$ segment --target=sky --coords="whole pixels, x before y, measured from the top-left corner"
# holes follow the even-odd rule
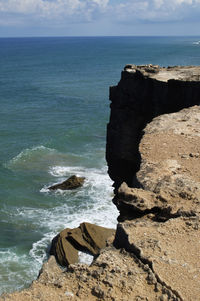
[[[200,35],[200,0],[0,0],[0,37],[47,36],[119,36],[124,35],[143,36],[166,35]]]

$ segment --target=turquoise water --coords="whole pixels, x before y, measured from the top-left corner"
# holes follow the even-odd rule
[[[125,64],[159,64],[163,66],[174,65],[200,65],[200,50],[199,37],[164,38],[160,37],[103,37],[77,38],[18,38],[0,39],[0,110],[1,114],[0,133],[0,293],[11,291],[25,287],[31,283],[37,276],[47,252],[51,239],[61,230],[66,227],[76,227],[83,221],[91,222],[110,227],[114,227],[116,223],[117,211],[111,201],[112,195],[112,183],[107,174],[107,169],[105,159],[106,124],[109,118],[109,104],[108,97],[109,86],[114,85],[119,81],[121,71]],[[47,188],[51,184],[60,182],[73,174],[87,177],[83,187],[75,191],[58,192],[49,192]],[[81,254],[80,260],[85,260]]]

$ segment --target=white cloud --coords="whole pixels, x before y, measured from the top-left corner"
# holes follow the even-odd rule
[[[123,1],[115,5],[116,17],[117,19],[125,22],[142,21],[156,22],[157,21],[162,22],[171,21],[177,21],[185,18],[186,17],[192,17],[192,13],[196,14],[196,10],[200,11],[200,0],[128,0],[127,2]]]
[[[71,14],[82,6],[81,2],[78,0],[59,0],[55,1],[35,0],[0,0],[0,11],[2,12],[17,13],[25,14],[44,13],[54,13],[57,11],[61,11],[62,9],[66,9],[66,13]]]
[[[17,15],[18,14],[26,16],[27,15],[33,15],[38,18],[42,17],[43,18],[51,18],[70,17],[75,19],[77,15],[81,16],[81,19],[91,19],[92,14],[97,11],[99,11],[99,13],[103,12],[106,8],[108,4],[109,0],[0,0],[0,14],[4,13],[13,14]]]
[[[94,2],[92,3],[96,4],[101,8],[106,8],[109,2],[109,0],[92,0],[87,2]]]
[[[158,22],[177,21],[186,18],[192,19],[193,14],[197,14],[200,10],[200,0],[116,0],[37,0],[0,0],[0,23],[10,24],[28,22],[32,24],[51,24],[51,26],[55,23],[64,26],[65,24],[85,22],[94,22],[100,18],[103,18],[110,22],[125,22],[129,23],[140,22]]]

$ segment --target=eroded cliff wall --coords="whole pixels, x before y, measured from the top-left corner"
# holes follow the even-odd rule
[[[184,108],[200,103],[200,67],[174,67],[162,68],[158,66],[146,65],[148,66],[141,66],[127,65],[122,72],[121,79],[118,85],[110,88],[111,111],[109,123],[107,129],[107,138],[106,157],[108,164],[108,173],[114,182],[114,186],[118,188],[122,182],[126,182],[130,187],[140,187],[140,184],[135,177],[135,173],[139,170],[140,162],[140,154],[138,150],[140,140],[143,134],[143,129],[153,118],[162,114],[176,112]]]

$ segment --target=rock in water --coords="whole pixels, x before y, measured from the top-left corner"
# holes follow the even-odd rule
[[[53,190],[59,189],[64,190],[70,190],[75,189],[82,186],[84,182],[85,178],[83,177],[78,177],[75,175],[72,176],[63,182],[49,187],[48,189]]]
[[[68,228],[59,233],[53,240],[50,252],[50,254],[55,256],[59,264],[63,266],[68,266],[69,264],[78,263],[78,251],[85,251],[93,255],[98,255],[101,249],[106,247],[107,239],[115,233],[115,230],[106,228],[92,224],[88,223],[82,223],[78,228],[70,229]]]

